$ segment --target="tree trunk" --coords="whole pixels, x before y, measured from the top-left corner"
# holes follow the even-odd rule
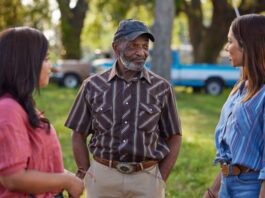
[[[188,17],[188,21],[189,35],[191,44],[193,47],[193,57],[194,61],[197,61],[199,54],[200,49],[199,49],[201,41],[202,38],[205,33],[205,29],[203,25],[203,14],[200,0],[192,0],[190,4],[190,6],[186,1],[182,2],[184,3],[184,7],[186,14]]]
[[[236,16],[235,12],[234,11],[225,1],[222,1],[216,0],[220,2],[215,3],[213,7],[213,12],[212,21],[210,26],[206,28],[205,26],[204,31],[204,33],[201,41],[198,46],[198,50],[196,54],[197,55],[194,60],[200,63],[204,62],[211,63],[216,63],[221,50],[222,50],[224,45],[227,40],[227,34],[229,30],[230,25],[232,21]],[[194,35],[197,32],[193,32]]]
[[[57,0],[61,14],[61,26],[62,42],[64,49],[61,54],[63,58],[68,59],[80,59],[82,54],[81,51],[81,34],[84,23],[85,16],[88,9],[88,5],[87,0],[78,0],[75,7],[73,8],[69,8],[70,0]]]
[[[211,0],[213,7],[213,13],[211,21],[211,24],[207,27],[203,25],[203,12],[201,6],[201,0],[192,0],[189,2],[184,0],[182,9],[186,14],[188,18],[189,34],[191,43],[193,47],[193,57],[195,63],[216,63],[218,56],[224,45],[227,39],[227,34],[229,30],[230,25],[232,21],[236,16],[235,12],[231,4],[230,5],[228,0]],[[253,1],[242,1],[238,9],[241,14],[256,13],[260,12],[265,10],[264,0],[257,0]]]
[[[155,21],[153,27],[153,31],[155,38],[155,40],[152,55],[152,70],[166,79],[168,80],[172,79],[170,77],[171,66],[172,60],[171,48],[172,32],[173,21],[175,12],[175,5],[174,0],[155,0]]]

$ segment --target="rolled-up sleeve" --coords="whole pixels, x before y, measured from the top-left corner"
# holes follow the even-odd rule
[[[174,92],[172,86],[169,86],[167,90],[164,98],[164,102],[161,114],[161,119],[160,117],[159,126],[163,137],[167,138],[173,135],[180,135],[182,134],[181,129],[181,125],[180,120],[177,109],[175,93]]]
[[[88,88],[87,83],[88,82],[84,81],[80,89],[72,107],[67,119],[65,123],[65,126],[72,129],[77,132],[86,133],[88,134],[91,126],[91,119],[92,121],[91,114],[91,108],[89,102],[89,92]]]
[[[29,137],[28,136],[26,128],[16,122],[16,119],[12,119],[12,123],[0,123],[0,143],[1,147],[0,152],[0,175],[5,176],[3,175],[8,175],[18,171],[26,168],[27,167],[27,163],[31,153]]]

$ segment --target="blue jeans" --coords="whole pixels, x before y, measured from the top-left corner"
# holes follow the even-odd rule
[[[258,198],[261,186],[261,180],[258,180],[259,172],[251,172],[247,173],[241,173],[240,175],[236,176],[222,176],[221,183],[221,185],[219,193],[219,198]]]

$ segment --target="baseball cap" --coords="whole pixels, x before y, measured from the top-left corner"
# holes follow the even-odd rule
[[[118,39],[123,37],[129,39],[129,40],[133,40],[139,36],[143,34],[146,34],[153,43],[155,40],[154,36],[153,35],[147,26],[141,21],[140,21],[133,19],[125,19],[120,22],[116,32],[114,36],[114,41]]]

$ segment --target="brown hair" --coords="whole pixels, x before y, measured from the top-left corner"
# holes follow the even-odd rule
[[[233,21],[231,25],[231,29],[233,33],[235,38],[238,42],[240,46],[243,50],[243,66],[241,76],[238,82],[234,87],[231,93],[232,95],[238,90],[241,83],[248,81],[248,91],[242,100],[243,103],[248,100],[252,97],[259,91],[261,87],[265,82],[265,16],[258,14],[247,14],[249,15],[244,15],[237,18]]]
[[[7,29],[0,33],[0,97],[6,93],[10,94],[19,102],[26,112],[28,116],[29,124],[34,128],[41,127],[41,122],[47,123],[50,128],[49,121],[45,118],[40,118],[37,114],[35,108],[35,104],[33,98],[33,94],[34,90],[39,90],[39,82],[42,65],[48,50],[48,42],[44,35],[38,30],[33,28],[25,27],[16,27]]]

